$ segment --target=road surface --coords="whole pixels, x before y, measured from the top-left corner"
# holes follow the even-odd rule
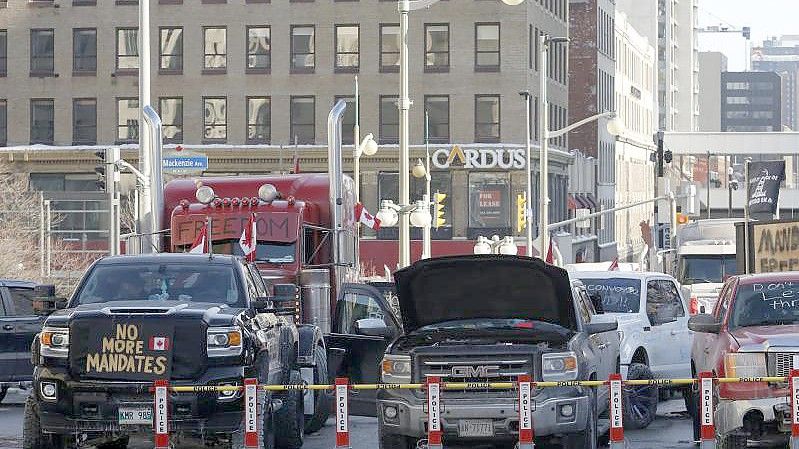
[[[686,414],[681,400],[673,400],[660,404],[658,418],[648,429],[641,431],[627,431],[628,448],[693,449],[691,424]],[[26,392],[11,390],[6,399],[0,406],[0,449],[20,449],[21,443],[23,405]],[[377,449],[377,426],[374,418],[353,417],[351,421],[352,449]],[[329,421],[327,426],[320,432],[306,437],[305,449],[330,449],[334,444],[335,439],[334,430]],[[152,444],[131,446],[131,449],[152,449]]]

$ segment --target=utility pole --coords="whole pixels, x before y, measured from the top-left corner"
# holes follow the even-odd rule
[[[108,207],[109,231],[108,239],[109,255],[120,255],[120,194],[119,190],[120,178],[120,172],[116,164],[120,159],[120,149],[117,147],[107,148],[105,155],[106,177],[106,190]]]
[[[139,25],[138,29],[139,57],[139,120],[138,124],[139,134],[139,170],[152,181],[154,168],[160,169],[160,162],[152,159],[152,140],[150,135],[152,131],[146,125],[145,108],[150,105],[150,0],[139,0]],[[142,190],[140,209],[140,217],[141,221],[138,225],[140,231],[149,241],[152,233],[157,232],[157,226],[153,226],[151,218],[156,211],[152,210],[152,195],[151,188],[154,184],[150,182],[148,186],[144,186]],[[152,245],[142,245],[142,251],[146,253],[152,252]]]
[[[706,173],[707,177],[706,184],[706,218],[711,219],[710,197],[711,197],[710,191],[711,187],[710,170],[710,163],[711,153],[707,151],[706,162],[707,166]]]

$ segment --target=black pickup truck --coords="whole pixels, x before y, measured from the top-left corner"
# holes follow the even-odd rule
[[[50,314],[34,343],[32,358],[35,365],[32,393],[26,403],[23,434],[23,449],[51,449],[95,446],[102,449],[124,448],[132,438],[152,438],[152,383],[158,379],[168,379],[171,385],[242,385],[244,378],[257,378],[261,384],[301,383],[296,361],[299,331],[293,323],[291,307],[276,307],[255,267],[237,257],[184,254],[109,257],[99,260],[87,271],[65,308]],[[243,447],[243,399],[240,391],[171,395],[169,420],[170,440],[196,439],[208,446],[236,449]],[[302,446],[304,421],[302,393],[294,391],[277,396],[259,392],[260,447],[296,448]]]
[[[33,367],[31,363],[30,350],[32,342],[40,330],[45,319],[42,308],[37,306],[41,299],[54,299],[55,287],[51,285],[44,285],[29,281],[19,280],[0,280],[0,402],[4,398],[9,387],[24,386],[32,381]]]

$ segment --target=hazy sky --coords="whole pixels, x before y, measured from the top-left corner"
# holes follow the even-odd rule
[[[699,25],[702,27],[722,24],[734,28],[749,26],[752,30],[752,36],[751,45],[760,46],[763,40],[771,36],[778,36],[784,34],[799,34],[799,0],[697,0],[699,7]],[[700,51],[721,51],[729,58],[728,69],[732,71],[745,70],[747,61],[746,57],[748,50],[747,43],[739,34],[727,33],[700,33],[699,42]]]

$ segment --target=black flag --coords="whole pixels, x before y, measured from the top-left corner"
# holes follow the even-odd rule
[[[780,184],[785,178],[785,160],[772,161],[749,162],[749,177],[747,184],[747,201],[750,217],[758,219],[771,219],[777,210]]]

